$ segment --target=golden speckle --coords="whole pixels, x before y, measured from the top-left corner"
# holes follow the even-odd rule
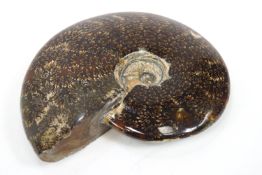
[[[49,100],[55,95],[55,92],[52,91],[50,92],[46,95],[46,99]]]
[[[106,95],[106,98],[112,98],[115,94],[116,93],[115,90],[113,90],[109,91]]]
[[[65,135],[61,134],[64,132],[67,132],[70,128],[68,124],[68,117],[65,115],[61,114],[57,116],[51,121],[50,126],[43,134],[41,137],[40,142],[43,148],[44,149],[50,147],[50,145],[52,145],[60,139],[68,137],[70,133],[67,133],[67,135],[63,134]]]
[[[116,18],[123,21],[124,19],[125,21],[125,18],[117,15],[112,15],[112,17]]]
[[[176,119],[178,120],[182,120],[188,117],[185,110],[183,109],[185,108],[179,108],[176,113]]]

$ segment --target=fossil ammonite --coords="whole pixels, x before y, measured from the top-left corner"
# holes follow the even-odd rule
[[[26,75],[22,89],[21,104],[23,122],[27,136],[36,152],[43,161],[57,161],[80,149],[102,135],[112,127],[117,129],[130,136],[144,140],[160,140],[180,138],[186,137],[199,132],[208,127],[218,119],[225,107],[229,96],[229,78],[227,69],[221,57],[211,44],[199,34],[191,29],[173,20],[153,14],[141,13],[115,13],[96,17],[80,22],[64,30],[52,38],[38,53],[32,63]]]

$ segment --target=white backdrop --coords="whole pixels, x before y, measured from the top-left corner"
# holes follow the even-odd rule
[[[39,1],[33,0],[0,0],[0,7],[0,126],[0,175],[6,175],[18,173],[20,175],[40,175],[101,174],[123,174],[128,175],[139,174],[188,175],[192,174],[211,175],[250,175],[262,175],[262,61],[262,5],[257,1],[250,0],[244,1],[238,0],[234,1],[224,0],[213,1],[209,0],[185,0],[181,1],[169,0],[104,0],[84,1],[48,0]],[[106,13],[120,11],[133,11],[150,12],[172,18],[194,29],[210,41],[220,53],[228,67],[231,80],[231,96],[227,107],[220,120],[207,130],[195,136],[183,140],[159,143],[150,143],[136,140],[121,134],[113,129],[104,135],[81,151],[57,163],[46,163],[39,160],[35,154],[25,135],[22,124],[19,105],[20,92],[24,76],[31,61],[42,46],[54,35],[63,29],[81,20]]]

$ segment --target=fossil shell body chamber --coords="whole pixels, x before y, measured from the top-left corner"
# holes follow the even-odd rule
[[[117,129],[130,136],[144,140],[160,140],[182,138],[198,133],[209,126],[217,120],[223,111],[228,100],[229,94],[229,78],[227,69],[221,57],[211,44],[195,31],[173,20],[153,14],[141,13],[115,13],[92,18],[78,23],[64,30],[55,36],[39,51],[28,70],[23,85],[21,97],[21,107],[24,127],[28,138],[39,157],[46,161],[57,161],[87,145],[106,132],[112,127]]]

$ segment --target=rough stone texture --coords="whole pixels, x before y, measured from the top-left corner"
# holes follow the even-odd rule
[[[143,49],[164,59],[170,64],[169,74],[171,78],[165,81],[159,86],[148,87],[137,85],[122,98],[121,110],[115,113],[105,123],[116,127],[127,134],[145,140],[159,140],[185,137],[196,133],[206,128],[218,119],[225,107],[229,94],[229,77],[224,63],[217,51],[201,36],[191,29],[173,20],[152,14],[140,13],[116,13],[92,18],[78,23],[64,30],[51,39],[38,53],[32,63],[26,75],[22,91],[21,102],[23,121],[27,136],[40,158],[46,161],[56,161],[78,150],[106,132],[110,127],[102,123],[105,117],[111,110],[119,107],[119,101],[118,97],[123,91],[114,76],[114,70],[120,59],[133,52]]]

